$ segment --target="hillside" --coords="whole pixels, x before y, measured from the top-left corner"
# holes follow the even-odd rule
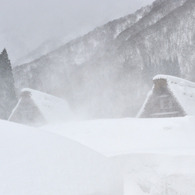
[[[114,117],[135,116],[152,84],[152,77],[156,74],[167,74],[179,76],[195,81],[194,74],[195,70],[194,63],[194,48],[193,44],[194,40],[195,24],[194,16],[195,12],[195,2],[192,0],[180,0],[176,1],[168,0],[157,0],[152,5],[141,9],[134,14],[118,19],[98,28],[84,36],[74,40],[68,43],[56,50],[30,63],[24,64],[15,68],[14,72],[17,89],[28,87],[47,92],[67,99],[76,111],[87,118],[92,117]]]

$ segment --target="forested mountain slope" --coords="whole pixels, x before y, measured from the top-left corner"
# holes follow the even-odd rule
[[[150,6],[145,7],[133,14],[113,21],[103,26],[98,28],[84,36],[70,42],[56,50],[30,63],[16,67],[14,71],[15,79],[18,89],[25,87],[33,88],[66,98],[77,112],[87,117],[118,117],[135,116],[152,84],[152,77],[156,74],[167,74],[179,76],[195,81],[195,57],[194,52],[195,48],[194,44],[195,38],[195,2],[192,0],[157,0]]]

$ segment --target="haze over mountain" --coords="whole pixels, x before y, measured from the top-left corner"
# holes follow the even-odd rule
[[[96,27],[104,24],[109,21],[134,12],[141,7],[153,2],[155,0],[81,0],[49,0],[45,1],[37,0],[30,1],[22,0],[13,1],[5,0],[0,0],[0,22],[1,26],[0,31],[0,50],[7,49],[13,66],[33,60],[32,51],[36,51],[33,57],[39,57],[44,54],[55,49],[59,46],[64,44],[72,39],[85,34]]]
[[[168,74],[178,76],[195,81],[195,48],[194,44],[195,40],[195,0],[157,0],[152,5],[144,7],[135,13],[108,23],[103,26],[99,27],[85,35],[74,40],[30,63],[24,64],[19,66],[14,69],[14,74],[17,88],[29,87],[53,94],[67,99],[71,104],[75,111],[87,117],[120,117],[135,116],[139,109],[148,91],[152,86],[152,77],[157,74]]]

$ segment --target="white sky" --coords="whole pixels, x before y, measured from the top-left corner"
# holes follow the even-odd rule
[[[68,37],[69,39],[86,33],[94,28],[103,24],[109,21],[131,13],[144,6],[153,2],[155,0],[0,0],[0,50],[6,47],[9,53],[11,61],[13,61],[25,55],[36,48],[45,41],[63,37],[64,38]]]

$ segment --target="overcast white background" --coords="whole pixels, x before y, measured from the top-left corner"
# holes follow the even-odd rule
[[[36,48],[44,42],[50,40],[61,39],[68,40],[88,32],[94,28],[114,19],[121,17],[134,12],[138,9],[148,4],[150,4],[155,0],[0,0],[0,49],[7,47],[11,61],[15,61],[16,59],[20,58]]]

